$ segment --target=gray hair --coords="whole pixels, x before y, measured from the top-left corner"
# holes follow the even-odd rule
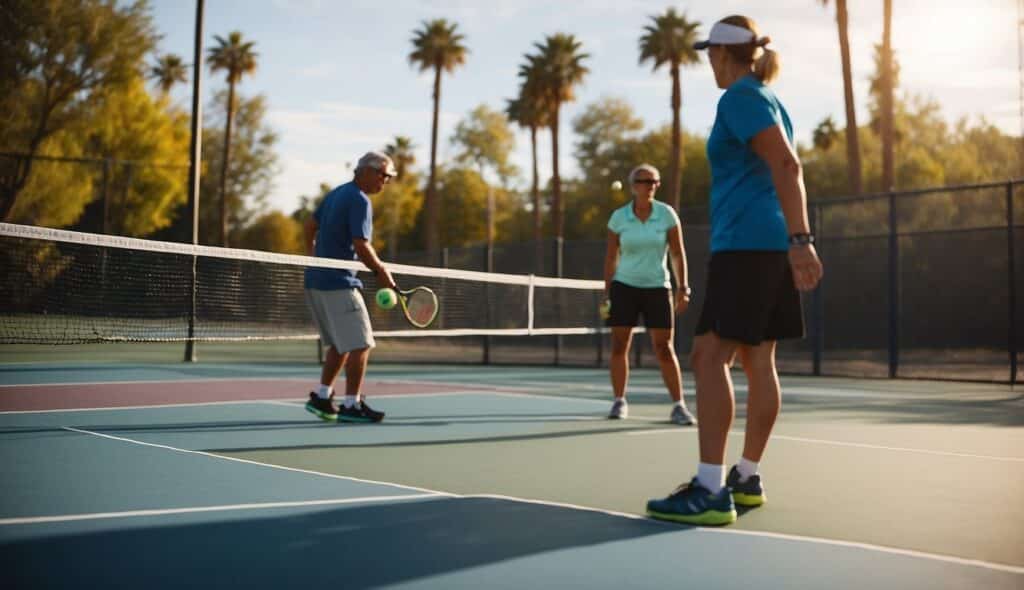
[[[632,170],[629,174],[628,180],[631,187],[634,184],[637,174],[642,171],[650,172],[656,179],[660,180],[660,171],[652,165],[645,163],[639,165]]]
[[[370,168],[384,173],[393,177],[398,175],[392,160],[388,155],[382,152],[374,151],[370,151],[363,155],[359,160],[355,169],[355,173],[365,168]]]

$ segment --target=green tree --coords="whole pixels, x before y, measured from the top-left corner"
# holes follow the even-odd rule
[[[237,233],[236,246],[242,248],[289,254],[305,254],[303,242],[303,230],[301,224],[296,220],[279,211],[270,211],[259,216],[251,223]]]
[[[839,134],[832,116],[830,115],[820,123],[813,131],[813,146],[824,151],[828,151],[837,139]]]
[[[224,71],[228,88],[224,137],[222,145],[223,155],[221,159],[219,196],[220,208],[220,246],[228,247],[228,214],[227,195],[228,167],[231,161],[232,135],[236,105],[235,96],[235,88],[244,75],[253,74],[256,70],[258,54],[254,50],[254,42],[244,41],[241,32],[233,31],[226,38],[215,36],[216,45],[208,49],[208,58],[210,67],[213,72]]]
[[[433,257],[439,251],[440,239],[440,206],[436,190],[436,166],[439,108],[441,95],[441,71],[453,72],[456,67],[464,63],[469,52],[464,43],[464,36],[456,31],[457,25],[442,18],[422,23],[422,28],[415,31],[412,41],[413,50],[408,57],[410,64],[419,67],[420,71],[434,70],[432,128],[429,172],[425,203],[426,248]]]
[[[188,75],[186,66],[181,57],[174,54],[167,54],[158,58],[156,64],[151,67],[149,73],[149,77],[155,80],[162,93],[166,95],[176,83],[185,83],[188,79]]]
[[[374,201],[375,218],[382,220],[386,232],[376,232],[377,236],[387,235],[386,244],[381,244],[381,248],[386,247],[389,260],[396,260],[401,244],[401,236],[410,234],[423,204],[423,194],[419,187],[419,176],[411,169],[415,162],[415,146],[410,138],[403,136],[396,136],[393,142],[386,145],[384,150],[394,161],[398,175],[380,194],[371,196]]]
[[[128,4],[90,0],[5,0],[0,10],[0,116],[0,144],[7,150],[29,154],[28,158],[0,159],[0,220],[8,221],[20,194],[29,181],[35,159],[47,141],[85,119],[99,99],[142,74],[144,56],[154,48],[157,40],[147,4],[141,1]]]
[[[205,170],[218,169],[226,171],[224,179],[208,174],[202,175],[200,183],[200,220],[218,220],[223,209],[228,226],[227,232],[234,232],[246,226],[254,214],[264,208],[272,187],[272,182],[278,170],[278,157],[275,150],[277,135],[265,122],[267,106],[265,97],[260,95],[249,99],[237,96],[232,139],[233,146],[230,164],[225,165],[222,159],[228,153],[224,149],[225,135],[218,123],[229,115],[223,110],[227,91],[222,90],[212,97],[210,106],[206,111],[212,118],[211,125],[204,129],[202,161]],[[219,244],[222,229],[219,225],[201,222],[199,231],[201,244]],[[223,203],[214,197],[224,194]]]
[[[383,151],[391,157],[395,165],[398,179],[403,179],[410,168],[415,162],[415,146],[411,138],[404,136],[396,136],[393,142],[386,145]]]
[[[837,29],[840,49],[844,91],[844,99],[846,122],[845,134],[848,168],[847,172],[849,193],[856,195],[863,192],[863,184],[860,146],[853,91],[852,70],[848,28],[847,0],[835,0]],[[823,6],[827,6],[830,0],[817,0]]]
[[[682,159],[680,109],[681,111],[680,66],[693,66],[700,62],[699,53],[692,47],[697,40],[696,30],[701,23],[688,21],[685,14],[679,15],[674,8],[669,8],[664,14],[650,17],[653,22],[643,28],[645,32],[640,39],[640,63],[651,61],[655,70],[668,64],[672,85],[671,101],[673,138],[666,198],[678,211],[680,205],[680,184]]]
[[[535,43],[536,54],[527,56],[528,63],[520,69],[520,75],[527,86],[535,84],[548,111],[552,141],[552,227],[556,237],[560,238],[564,235],[560,177],[559,172],[559,117],[561,105],[575,99],[575,87],[583,81],[590,70],[582,64],[590,55],[581,52],[582,43],[571,34],[557,33],[546,37],[543,43]]]
[[[483,180],[487,169],[492,169],[499,176],[502,186],[507,186],[508,178],[518,173],[515,166],[509,161],[509,157],[515,146],[515,138],[505,114],[491,109],[485,105],[480,105],[458,124],[451,140],[456,149],[456,161],[462,164],[473,163]],[[495,240],[495,199],[493,187],[488,184],[486,209],[487,229],[487,240],[490,245]]]

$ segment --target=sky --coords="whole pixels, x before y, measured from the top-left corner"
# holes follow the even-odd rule
[[[673,7],[701,25],[703,35],[716,20],[735,13],[752,17],[782,59],[782,72],[774,87],[792,117],[797,143],[809,144],[813,128],[830,114],[840,127],[845,125],[841,68],[833,2],[824,8],[819,0],[692,0],[686,3],[642,0],[390,0],[205,0],[204,47],[213,46],[213,36],[238,31],[255,43],[259,69],[237,87],[244,96],[265,95],[269,104],[268,123],[278,135],[280,166],[268,206],[289,213],[298,207],[300,196],[315,194],[321,182],[336,185],[351,179],[350,167],[366,150],[380,149],[398,135],[410,136],[416,146],[417,168],[426,169],[429,159],[433,75],[408,64],[412,34],[427,20],[443,18],[456,22],[470,51],[465,65],[443,76],[439,138],[439,162],[447,161],[454,151],[449,140],[459,120],[481,103],[500,110],[518,91],[517,67],[545,36],[560,32],[577,35],[589,57],[584,63],[590,70],[573,103],[563,106],[560,139],[560,168],[564,177],[576,174],[571,121],[588,105],[606,96],[626,99],[650,129],[671,122],[669,73],[638,62],[638,41],[651,17]],[[1011,135],[1021,135],[1018,29],[1018,0],[893,0],[893,43],[901,68],[901,90],[936,100],[948,121],[985,119]],[[868,79],[873,72],[873,45],[881,42],[883,0],[849,0],[852,65],[858,124],[867,123]],[[708,134],[719,95],[706,60],[682,71],[682,127],[698,134]],[[162,36],[159,52],[177,54],[192,63],[195,3],[187,0],[152,0],[155,27]],[[529,133],[519,130],[513,161],[524,173],[518,184],[525,188],[530,164]],[[542,183],[551,173],[550,135],[542,132],[537,143]],[[213,75],[207,70],[203,78],[204,110],[211,95],[225,84],[222,74]],[[191,86],[180,85],[172,95],[181,106],[190,107]]]

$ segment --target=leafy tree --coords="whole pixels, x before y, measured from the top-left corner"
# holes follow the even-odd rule
[[[85,118],[99,99],[142,74],[144,56],[155,47],[157,38],[146,3],[141,1],[128,4],[97,0],[5,0],[0,9],[0,116],[0,144],[10,151],[26,153],[31,157],[0,160],[0,220],[9,220],[19,196],[29,181],[35,159],[47,141]]]
[[[845,135],[847,151],[848,173],[849,180],[848,189],[851,194],[860,194],[863,190],[861,156],[858,130],[853,91],[852,70],[848,29],[848,21],[847,0],[835,0],[837,29],[839,41],[842,68],[846,122]],[[827,6],[830,0],[818,0],[822,6]]]
[[[671,106],[673,118],[672,123],[673,137],[666,195],[666,199],[678,210],[680,206],[680,168],[682,164],[681,131],[680,113],[681,105],[680,67],[698,64],[700,60],[698,52],[692,47],[697,40],[696,31],[700,24],[698,21],[688,21],[685,14],[679,15],[674,8],[668,8],[664,14],[650,17],[653,22],[643,28],[645,32],[640,39],[640,63],[651,61],[655,70],[668,64],[672,85]]]
[[[524,84],[528,86],[536,85],[538,91],[542,97],[543,104],[548,108],[548,117],[552,140],[552,226],[555,236],[560,238],[564,235],[560,177],[559,172],[559,116],[561,104],[575,100],[575,87],[583,81],[590,70],[582,63],[591,56],[581,52],[582,44],[574,35],[557,33],[546,37],[543,43],[535,43],[536,54],[527,56],[527,64],[521,67],[520,72]]]
[[[815,147],[824,151],[828,151],[837,139],[839,134],[832,116],[830,115],[820,123],[813,131],[813,143]]]
[[[232,134],[236,106],[235,95],[235,88],[244,75],[252,75],[256,69],[256,60],[258,55],[254,50],[254,42],[244,41],[241,33],[233,30],[226,39],[215,35],[216,45],[208,49],[209,54],[208,58],[211,72],[224,71],[228,88],[224,139],[222,143],[223,155],[221,159],[219,196],[220,210],[220,246],[228,247],[228,211],[227,196],[228,168],[231,160]]]
[[[410,138],[406,136],[396,136],[393,142],[386,145],[383,151],[390,156],[395,164],[399,180],[404,178],[407,172],[410,171],[410,166],[415,163],[415,146]]]
[[[518,173],[515,166],[508,159],[515,145],[515,139],[507,118],[504,113],[492,110],[485,105],[480,105],[458,124],[451,140],[457,150],[456,161],[463,164],[471,163],[475,165],[481,177],[484,178],[486,169],[493,169],[498,175],[503,186],[507,185],[508,178]],[[493,188],[488,184],[486,209],[487,229],[487,242],[493,244],[495,224],[495,200]]]
[[[230,164],[225,166],[222,158],[227,155],[224,149],[225,136],[217,124],[229,115],[223,110],[227,92],[222,90],[213,97],[207,113],[213,118],[212,125],[204,129],[202,161],[205,170],[218,169],[225,170],[226,175],[223,180],[214,175],[203,174],[200,184],[200,242],[206,244],[220,244],[221,225],[207,222],[219,219],[223,207],[230,233],[244,227],[255,213],[263,208],[272,188],[272,182],[278,170],[278,157],[275,151],[278,136],[265,122],[267,108],[265,96],[260,95],[252,98],[236,97],[237,106],[234,118],[233,146]],[[224,193],[223,205],[215,196]]]
[[[181,57],[174,54],[167,54],[160,57],[157,61],[155,65],[150,68],[149,77],[155,80],[162,93],[166,95],[176,83],[185,83],[188,79],[188,75],[186,66]]]
[[[257,217],[254,221],[237,232],[236,246],[242,248],[282,253],[291,254],[305,254],[303,242],[303,229],[299,222],[279,211],[271,211]]]
[[[412,41],[413,50],[408,57],[410,64],[419,67],[420,71],[434,70],[433,97],[433,110],[429,175],[425,200],[426,248],[431,255],[435,255],[439,250],[440,240],[440,206],[436,191],[436,164],[439,110],[441,94],[441,71],[453,72],[456,67],[464,63],[469,51],[464,44],[464,36],[456,31],[457,25],[442,18],[422,23],[422,28],[415,31]]]

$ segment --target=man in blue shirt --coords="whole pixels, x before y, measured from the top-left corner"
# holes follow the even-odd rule
[[[380,422],[385,414],[370,408],[360,394],[370,351],[375,345],[369,315],[360,290],[363,285],[353,270],[311,267],[305,273],[306,299],[321,338],[327,349],[318,391],[311,393],[305,409],[323,419],[347,422]],[[385,153],[368,152],[357,163],[353,180],[338,187],[328,193],[305,225],[306,246],[311,255],[346,260],[359,260],[375,273],[379,286],[395,288],[394,281],[371,245],[372,225],[372,206],[368,195],[379,193],[389,181],[397,175],[392,161]],[[341,406],[336,408],[333,402],[333,384],[344,364],[346,372],[345,396]]]

